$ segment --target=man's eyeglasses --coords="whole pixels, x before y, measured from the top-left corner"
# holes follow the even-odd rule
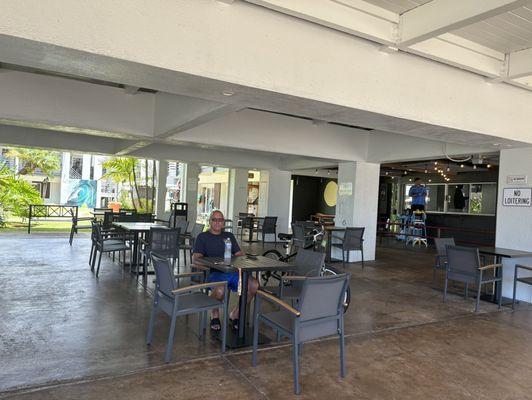
[[[224,222],[224,218],[211,218],[210,221],[215,222]]]

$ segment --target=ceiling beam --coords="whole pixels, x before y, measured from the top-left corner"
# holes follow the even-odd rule
[[[227,104],[229,105],[223,105],[204,114],[191,119],[165,132],[155,135],[158,139],[167,138],[174,136],[180,133],[201,125],[208,122],[238,111],[245,107],[238,105]]]
[[[524,4],[530,3],[526,0],[433,0],[429,2],[404,13],[400,17],[399,29],[400,35],[399,47],[407,47],[412,45],[440,35],[475,23],[517,8]]]
[[[520,78],[525,76],[532,75],[532,47],[527,49],[515,52],[509,54],[509,62],[508,79],[513,79]]]
[[[363,1],[351,0],[325,1],[291,0],[246,0],[247,2],[302,19],[333,29],[383,44],[389,45],[394,44],[393,29],[397,22],[397,16],[390,12],[371,5]]]

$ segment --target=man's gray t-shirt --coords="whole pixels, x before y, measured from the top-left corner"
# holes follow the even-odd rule
[[[224,242],[226,238],[230,238],[232,245],[232,254],[239,252],[240,248],[234,235],[229,232],[222,232],[218,235],[214,235],[209,230],[198,235],[194,243],[193,253],[199,253],[206,257],[224,257],[225,246]]]

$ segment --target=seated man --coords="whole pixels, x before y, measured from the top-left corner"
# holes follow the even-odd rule
[[[203,257],[224,257],[225,244],[224,239],[229,238],[232,244],[232,254],[236,256],[240,256],[244,255],[239,246],[234,235],[229,232],[224,232],[224,217],[221,211],[216,210],[211,213],[209,220],[210,230],[198,235],[194,243],[193,254],[193,262],[199,261]],[[238,272],[226,273],[211,269],[209,280],[210,282],[223,281],[228,281],[228,287],[235,293],[238,288]],[[259,286],[257,280],[250,277],[248,281],[248,304],[254,296]],[[216,309],[212,311],[211,329],[217,331],[221,329],[221,325],[219,317],[219,310]],[[238,306],[230,312],[229,317],[232,323],[234,329],[238,329]],[[224,287],[217,287],[213,289],[211,296],[221,301],[224,296]]]

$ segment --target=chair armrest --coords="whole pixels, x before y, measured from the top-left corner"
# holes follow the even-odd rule
[[[174,277],[177,278],[182,278],[186,277],[199,276],[203,277],[204,275],[204,273],[202,272],[186,272],[188,273],[175,274]]]
[[[218,286],[227,286],[228,282],[226,281],[219,281],[215,282],[211,282],[188,286],[183,288],[179,288],[172,291],[172,293],[177,295],[190,292],[213,287]]]
[[[484,267],[479,267],[479,270],[483,270],[499,268],[503,266],[502,264],[489,264],[491,265],[482,266]]]
[[[523,269],[527,270],[532,271],[532,267],[523,265],[521,264],[516,264],[515,267],[516,269],[520,268],[518,269]]]
[[[300,316],[300,312],[292,307],[290,305],[278,298],[269,293],[262,290],[258,290],[256,294],[260,297],[271,303],[275,304],[294,315],[294,316],[298,317]]]

